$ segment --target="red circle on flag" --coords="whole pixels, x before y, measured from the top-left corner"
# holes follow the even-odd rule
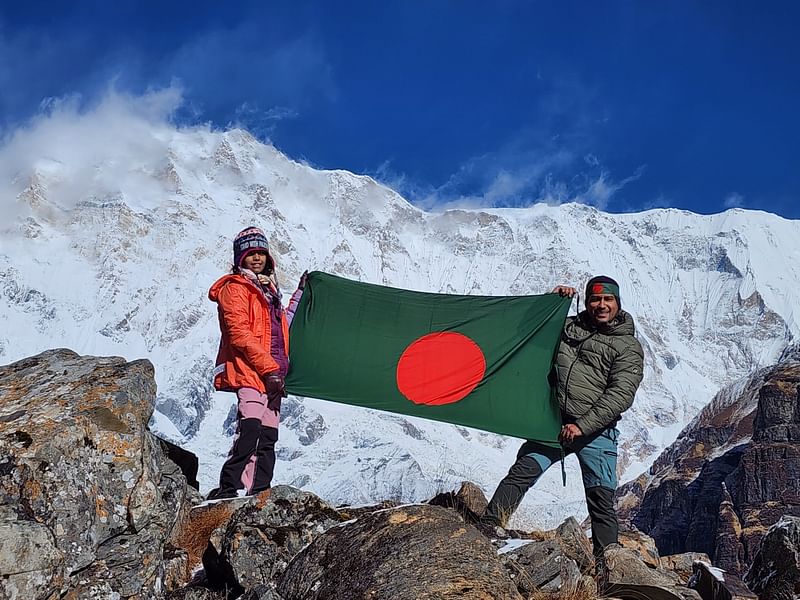
[[[486,367],[485,357],[479,346],[471,339],[463,334],[452,332],[435,332],[418,338],[406,348],[399,359],[396,372],[397,386],[402,395],[415,404],[428,405],[443,405],[460,401],[470,393],[483,378]]]

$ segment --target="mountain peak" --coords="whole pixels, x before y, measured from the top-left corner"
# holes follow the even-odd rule
[[[135,127],[104,153],[95,147],[69,155],[64,140],[53,139],[51,159],[33,154],[13,165],[16,173],[33,173],[29,179],[6,179],[0,197],[8,198],[13,217],[4,223],[0,253],[0,360],[7,362],[60,344],[84,353],[147,357],[155,364],[159,391],[155,428],[196,448],[202,457],[201,481],[208,486],[230,443],[222,428],[231,400],[210,387],[218,330],[214,307],[205,299],[208,286],[231,266],[231,236],[251,222],[263,226],[274,249],[280,282],[289,291],[304,269],[322,270],[366,281],[421,291],[491,295],[540,294],[563,282],[581,288],[590,276],[605,272],[621,282],[623,307],[633,314],[646,355],[646,377],[632,409],[623,418],[623,466],[631,477],[639,472],[713,396],[720,387],[774,361],[798,335],[800,261],[786,259],[799,253],[800,224],[764,213],[735,211],[706,216],[666,208],[619,216],[575,203],[514,209],[423,211],[373,179],[343,171],[320,171],[290,159],[243,131]],[[464,436],[453,428],[407,419],[422,435],[412,439],[403,426],[383,415],[294,397],[286,403],[305,407],[307,417],[324,431],[309,448],[300,442],[302,424],[287,428],[277,477],[289,483],[303,479],[315,491],[342,503],[395,496],[410,500],[431,494],[442,480],[474,479],[491,489],[513,460],[516,441],[489,435]],[[543,482],[536,515],[545,521],[583,510],[579,484],[560,491],[557,481]],[[388,462],[364,461],[365,453],[392,456]],[[389,470],[384,483],[374,479],[375,469]],[[401,476],[413,467],[417,478]]]

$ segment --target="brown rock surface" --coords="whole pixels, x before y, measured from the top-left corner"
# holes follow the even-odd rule
[[[685,586],[679,577],[675,573],[659,568],[653,568],[646,565],[637,552],[617,545],[607,547],[604,554],[607,572],[608,593],[613,596],[617,595],[629,585],[649,586],[655,589],[659,588],[672,595],[685,600],[701,600],[699,594]],[[646,593],[643,597],[649,597]]]
[[[725,484],[723,482],[722,487],[723,492],[722,501],[720,505],[716,536],[714,563],[725,571],[732,573],[742,573],[745,569],[745,562],[744,547],[742,541],[742,528],[739,516],[736,511],[735,507]]]
[[[681,554],[664,556],[660,559],[662,568],[676,573],[684,583],[688,583],[694,571],[694,563],[700,561],[710,564],[710,559],[706,554],[690,552]]]
[[[553,538],[560,546],[565,556],[573,560],[584,574],[589,572],[594,567],[594,560],[592,544],[577,521],[574,517],[569,517],[554,531]]]
[[[219,554],[222,572],[227,574],[227,580],[214,582],[217,586],[237,589],[248,590],[262,584],[273,584],[283,573],[288,563],[303,549],[322,533],[346,520],[346,516],[332,508],[314,494],[283,485],[274,487],[263,503],[248,504],[235,511],[226,525]],[[203,559],[208,568],[208,555]]]
[[[462,483],[457,491],[443,492],[438,494],[427,502],[429,504],[454,509],[468,522],[475,523],[481,516],[487,507],[488,501],[480,488],[476,484],[466,481]]]
[[[361,516],[355,521],[330,529],[318,537],[290,563],[279,583],[278,590],[284,600],[305,600],[351,598],[391,598],[395,600],[452,599],[522,599],[498,560],[495,548],[473,527],[465,523],[454,511],[435,506],[420,505],[401,507]]]
[[[638,530],[624,530],[619,532],[619,544],[624,547],[634,551],[643,561],[648,566],[657,568],[661,566],[660,556],[654,540],[649,536]]]

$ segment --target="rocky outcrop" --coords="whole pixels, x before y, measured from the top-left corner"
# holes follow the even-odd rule
[[[503,564],[520,592],[526,598],[537,593],[559,593],[565,595],[576,593],[593,596],[596,589],[595,581],[588,575],[595,569],[591,543],[575,519],[570,517],[555,530],[530,537],[539,538],[510,549],[503,548],[501,558]]]
[[[692,578],[689,585],[698,592],[704,600],[756,600],[757,596],[751,592],[739,578],[718,568],[712,567],[707,561],[694,561]]]
[[[662,566],[659,552],[654,539],[640,531],[635,530],[620,531],[619,536],[619,542],[621,546],[632,550],[650,567],[658,568]]]
[[[427,505],[332,507],[313,494],[281,485],[256,496],[203,504],[187,481],[195,479],[197,462],[190,454],[151,435],[146,428],[156,399],[152,368],[147,361],[83,357],[67,350],[55,350],[0,368],[0,599],[275,600],[353,598],[595,598],[598,585],[606,597],[698,600],[694,587],[708,600],[753,597],[731,575],[712,581],[717,571],[698,566],[697,555],[660,557],[653,539],[637,530],[621,532],[621,545],[607,549],[603,562],[596,565],[587,535],[573,517],[551,531],[521,532],[522,540],[490,541],[472,524],[487,501],[478,487],[465,481],[457,492],[440,494]],[[760,388],[754,440],[740,451],[741,461],[721,483],[716,542],[718,556],[735,556],[739,566],[747,565],[759,524],[772,517],[779,501],[766,499],[778,492],[791,502],[797,482],[780,480],[792,476],[797,435],[796,371],[774,371]],[[800,519],[785,516],[765,537],[747,578],[762,599],[780,600],[797,591]],[[772,469],[762,468],[762,460],[771,460]],[[687,582],[690,563],[696,574]]]
[[[694,553],[690,552],[681,554],[664,556],[660,558],[661,566],[666,569],[674,572],[687,584],[694,573],[694,567],[695,563],[700,562],[710,564],[710,558],[706,555],[702,553]]]
[[[699,551],[710,556],[714,564],[731,573],[741,575],[753,558],[763,533],[784,514],[800,515],[800,413],[798,409],[798,386],[800,382],[800,364],[795,353],[787,353],[784,361],[722,391],[679,436],[676,442],[661,455],[647,474],[621,488],[616,498],[622,523],[640,529],[653,537],[662,555]]]
[[[466,481],[462,483],[457,491],[443,492],[438,494],[433,498],[428,501],[428,504],[454,509],[470,522],[475,522],[483,514],[486,509],[488,502],[481,489],[476,484]]]
[[[313,494],[285,486],[276,486],[263,503],[250,503],[233,513],[226,526],[217,558],[218,564],[211,568],[213,553],[210,547],[204,559],[206,570],[227,575],[225,579],[209,581],[214,586],[242,591],[251,589],[261,584],[274,584],[282,575],[290,561],[319,535],[334,526],[347,520],[347,515],[333,509]]]
[[[120,358],[82,357],[68,350],[53,350],[0,368],[0,596],[10,598],[158,598],[187,581],[187,554],[173,543],[187,514],[191,492],[180,469],[166,457],[160,442],[146,430],[156,398],[152,364],[145,360],[128,363]]]
[[[760,391],[752,443],[747,446],[737,467],[727,481],[732,501],[741,523],[741,539],[745,564],[752,562],[764,532],[784,515],[800,516],[800,363],[791,363],[767,379]]]
[[[437,506],[415,505],[374,512],[329,530],[318,537],[290,563],[279,583],[278,590],[283,600],[305,600],[335,598],[391,598],[399,600],[466,598],[521,598],[505,572],[491,543],[473,527],[468,525],[453,511]]]
[[[674,573],[661,568],[654,568],[647,565],[635,551],[615,544],[605,549],[604,558],[607,572],[603,574],[602,590],[611,596],[628,596],[638,585],[640,593],[638,597],[653,598],[671,598],[689,600],[702,600],[697,592],[686,587],[679,577]]]
[[[800,517],[784,517],[771,527],[763,539],[752,565],[745,578],[746,583],[758,596],[760,600],[794,600],[800,596]]]

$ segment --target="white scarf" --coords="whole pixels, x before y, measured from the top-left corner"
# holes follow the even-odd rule
[[[274,271],[271,275],[257,274],[246,268],[240,267],[239,272],[255,285],[262,293],[268,301],[273,300],[278,306],[282,306],[281,300],[282,296]]]

